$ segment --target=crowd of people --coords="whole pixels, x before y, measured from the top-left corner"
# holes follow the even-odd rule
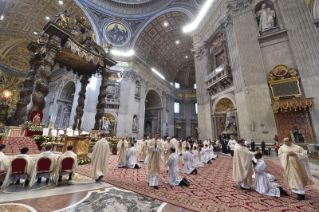
[[[162,163],[167,170],[167,179],[166,183],[172,186],[189,186],[190,182],[185,178],[179,178],[179,155],[182,156],[182,174],[199,174],[198,168],[203,168],[218,157],[214,152],[220,150],[224,153],[229,153],[233,158],[233,174],[232,179],[244,190],[251,190],[252,178],[255,178],[253,188],[256,191],[264,195],[280,197],[280,195],[288,195],[281,186],[270,181],[276,181],[275,177],[269,173],[266,173],[266,164],[262,158],[264,151],[265,141],[262,142],[262,152],[255,151],[255,144],[253,139],[249,146],[245,139],[241,139],[237,141],[232,137],[227,141],[223,139],[212,142],[208,139],[203,142],[189,137],[183,141],[179,141],[168,137],[160,138],[158,132],[153,139],[145,137],[135,143],[123,138],[117,143],[117,156],[118,168],[141,169],[141,165],[138,162],[146,164],[146,168],[147,176],[146,180],[149,186],[159,189],[160,170]],[[284,169],[283,175],[285,184],[289,186],[293,192],[298,195],[297,200],[305,200],[305,186],[314,184],[309,168],[308,158],[306,150],[299,146],[294,144],[289,138],[283,138],[284,145],[280,146],[277,139],[275,145],[276,152]],[[77,168],[77,158],[76,154],[72,152],[72,146],[67,147],[67,152],[59,156],[51,152],[52,146],[47,144],[44,151],[36,158],[35,163],[27,154],[28,150],[27,146],[21,149],[21,154],[13,158],[24,158],[27,162],[26,170],[27,174],[26,184],[31,188],[35,182],[41,183],[42,178],[46,178],[46,183],[52,177],[54,182],[61,182],[62,176],[59,175],[59,171],[63,158],[70,157],[74,159],[74,164],[68,178],[70,181]],[[98,182],[108,173],[110,149],[108,141],[105,138],[106,134],[101,134],[101,139],[94,145],[92,155],[92,172],[91,176]],[[7,187],[9,183],[11,174],[11,167],[10,162],[3,152],[5,145],[0,145],[0,159],[1,169],[6,171],[5,179],[1,179],[2,189]],[[41,174],[37,173],[37,169],[38,161],[42,158],[49,158],[51,161],[50,172]],[[24,175],[15,176],[15,183],[19,184]]]

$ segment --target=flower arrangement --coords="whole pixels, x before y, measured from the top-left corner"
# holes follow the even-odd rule
[[[32,122],[30,121],[28,121],[23,124],[29,131],[36,132],[41,132],[43,131],[43,127],[46,126],[42,123],[41,122],[39,126],[32,126]]]
[[[66,138],[62,137],[57,137],[47,135],[49,136],[47,136],[35,135],[30,137],[32,138],[36,141],[43,141],[53,143],[51,142],[59,143],[64,142],[62,141]]]
[[[91,163],[91,158],[89,157],[85,158],[79,159],[77,161],[78,165],[83,165]]]

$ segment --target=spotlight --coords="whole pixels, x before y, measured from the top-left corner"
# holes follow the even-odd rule
[[[174,43],[179,44],[181,42],[178,40]]]
[[[39,34],[38,33],[34,31],[33,34],[35,35]]]
[[[164,22],[163,24],[166,28],[168,26],[168,22]]]
[[[185,58],[187,59],[188,57],[186,54]]]
[[[63,5],[63,1],[60,0],[59,3],[59,4]]]
[[[50,19],[47,15],[46,18],[47,20],[51,20]]]
[[[1,15],[0,20],[3,20],[4,19],[4,15]]]

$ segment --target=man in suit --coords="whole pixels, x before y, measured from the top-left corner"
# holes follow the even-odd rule
[[[265,150],[266,146],[264,140],[262,140],[261,145],[262,151],[262,155],[266,154],[265,153]]]

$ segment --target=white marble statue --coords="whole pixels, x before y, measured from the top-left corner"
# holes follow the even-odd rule
[[[271,8],[267,8],[267,29],[270,29],[274,27],[275,25],[275,11],[270,9]]]
[[[103,119],[103,124],[102,129],[109,130],[110,126],[110,122],[108,117],[105,121],[105,119]]]
[[[134,116],[133,119],[133,128],[131,129],[138,131],[139,129],[137,118],[137,116]]]
[[[268,28],[268,22],[267,15],[266,4],[262,4],[261,9],[262,10],[260,10],[256,13],[256,17],[260,20],[259,25],[259,31],[262,32],[266,31]]]

